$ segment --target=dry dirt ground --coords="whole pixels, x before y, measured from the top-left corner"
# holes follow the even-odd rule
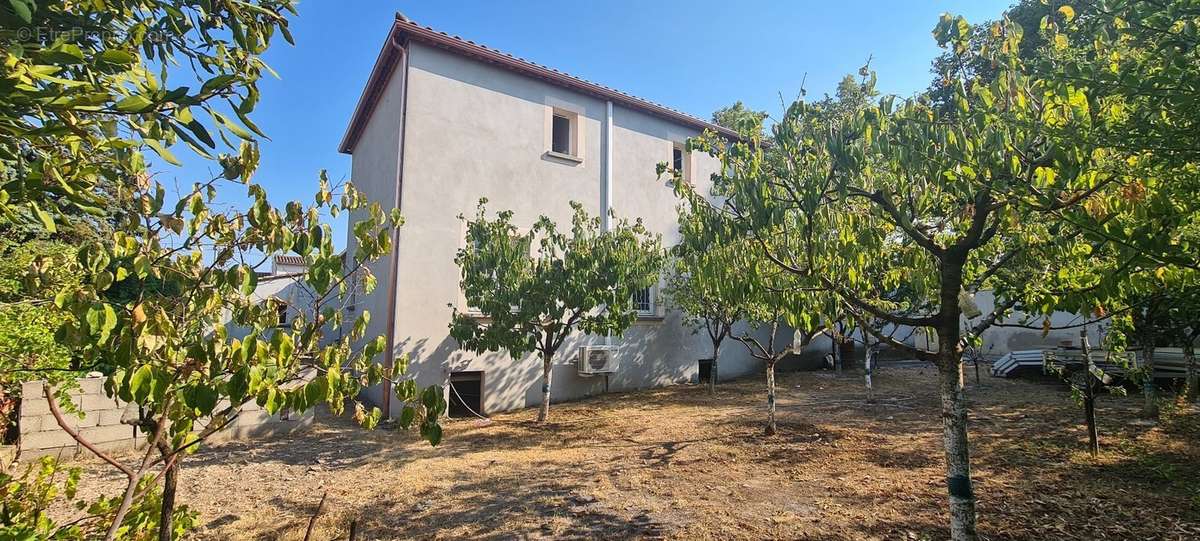
[[[765,397],[761,377],[721,385],[715,398],[696,385],[618,394],[553,406],[549,426],[534,426],[532,409],[495,416],[490,423],[461,420],[448,421],[444,444],[434,449],[407,433],[391,430],[364,431],[324,414],[311,431],[272,441],[224,444],[190,457],[180,478],[181,500],[199,512],[200,539],[299,539],[322,494],[328,493],[327,511],[318,518],[316,539],[346,538],[350,522],[356,521],[360,539],[626,539],[942,539],[948,537],[938,405],[932,368],[884,368],[876,377],[877,405],[864,404],[861,377],[826,373],[783,374],[779,383],[780,436],[762,435]],[[1062,388],[1051,384],[988,378],[970,387],[972,445],[981,537],[988,539],[1200,539],[1200,413],[1190,408],[1170,408],[1158,424],[1137,421],[1138,398],[1103,397],[1099,410],[1105,452],[1096,460],[1086,455],[1079,411]],[[117,478],[92,472],[83,482],[84,497],[110,486]]]

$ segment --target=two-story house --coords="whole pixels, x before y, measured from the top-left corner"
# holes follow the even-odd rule
[[[410,371],[421,385],[455,383],[455,389],[474,407],[492,413],[537,404],[540,399],[540,362],[533,358],[514,361],[504,352],[482,355],[464,352],[448,334],[452,304],[466,309],[459,287],[460,272],[452,259],[464,242],[465,225],[458,215],[472,215],[480,196],[489,198],[489,211],[512,210],[518,223],[532,224],[540,214],[567,224],[572,213],[568,201],[580,201],[593,216],[614,210],[618,217],[640,218],[670,246],[678,241],[675,196],[655,172],[658,162],[672,163],[703,190],[718,163],[709,156],[685,152],[684,141],[709,128],[733,137],[729,130],[654,103],[417,24],[397,14],[339,148],[352,156],[352,181],[386,209],[398,207],[407,220],[397,233],[396,253],[371,266],[380,286],[355,304],[372,313],[370,335],[385,335],[395,355],[410,355]],[[616,339],[619,370],[607,377],[581,377],[576,371],[577,346],[605,339],[580,335],[562,349],[554,367],[554,399],[569,399],[611,390],[643,388],[696,380],[699,360],[711,354],[707,337],[687,329],[656,287],[639,296],[640,319],[631,329]],[[721,377],[741,376],[757,368],[741,345],[723,348]],[[370,398],[380,405],[391,402],[376,388]],[[347,251],[355,250],[352,236]]]

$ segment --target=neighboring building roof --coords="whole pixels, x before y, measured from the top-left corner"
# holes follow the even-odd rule
[[[737,132],[659,104],[502,52],[492,48],[415,23],[398,12],[393,27],[376,63],[339,148],[339,152],[351,154],[376,104],[380,98],[400,58],[400,42],[415,41],[437,47],[480,61],[497,65],[526,76],[543,80],[547,82],[699,129],[711,129],[728,137],[737,138]]]
[[[296,255],[274,255],[274,263],[277,265],[302,266],[308,265],[303,257]]]

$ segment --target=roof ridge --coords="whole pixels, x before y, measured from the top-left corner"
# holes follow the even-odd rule
[[[735,131],[674,108],[515,55],[435,28],[417,23],[400,12],[396,12],[395,20],[388,39],[380,53],[339,148],[340,152],[351,153],[401,56],[396,51],[402,47],[397,38],[418,41],[487,63],[496,64],[524,75],[609,101],[614,101],[643,112],[703,130],[713,130],[729,138],[740,138]]]

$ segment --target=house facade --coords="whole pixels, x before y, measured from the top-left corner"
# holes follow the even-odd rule
[[[675,196],[655,172],[660,161],[674,164],[703,191],[719,164],[712,157],[684,151],[685,140],[710,128],[731,136],[728,130],[653,103],[418,25],[398,15],[387,37],[339,150],[352,155],[352,179],[357,187],[386,209],[398,207],[405,217],[394,254],[370,267],[380,286],[356,301],[355,307],[372,312],[369,336],[385,334],[394,354],[410,356],[409,371],[421,386],[465,381],[447,393],[467,388],[483,414],[534,405],[540,401],[540,362],[532,357],[513,361],[505,351],[479,355],[461,350],[449,333],[451,306],[466,309],[453,256],[464,245],[465,223],[458,215],[472,215],[480,197],[487,197],[489,211],[513,210],[515,222],[530,225],[542,214],[564,225],[571,219],[570,201],[580,201],[591,215],[604,215],[611,209],[619,218],[639,218],[669,246],[678,242]],[[708,339],[683,326],[680,313],[665,304],[658,286],[640,297],[640,319],[622,336],[613,338],[619,370],[608,376],[579,376],[575,362],[580,346],[604,342],[604,337],[578,335],[565,344],[554,363],[553,396],[557,401],[600,393],[696,381],[699,359],[710,356]],[[721,377],[732,377],[752,372],[759,365],[736,343],[721,356]],[[397,410],[380,387],[368,398]],[[356,250],[352,235],[346,250]]]

